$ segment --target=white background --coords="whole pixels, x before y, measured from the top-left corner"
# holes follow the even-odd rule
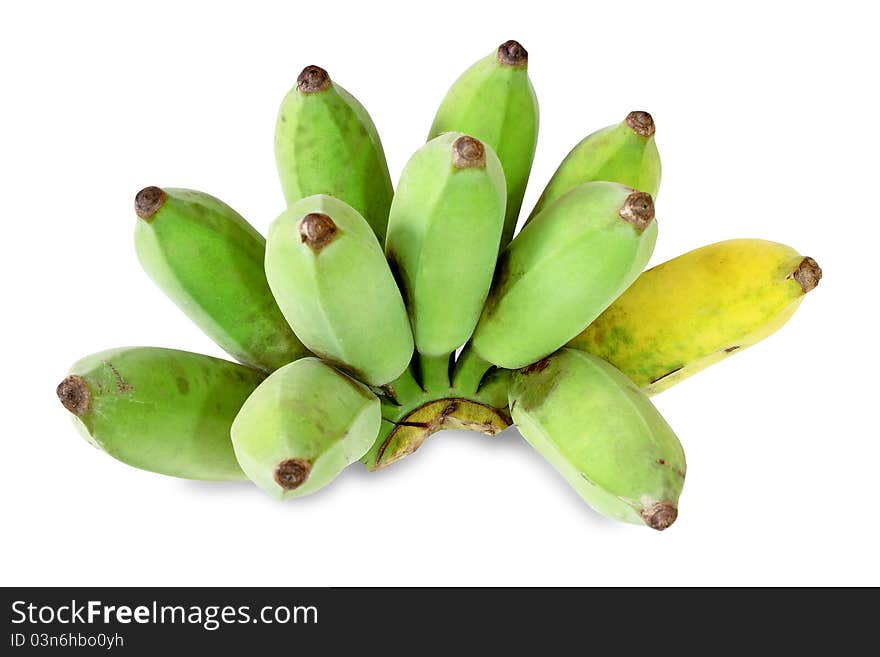
[[[758,3],[716,4],[527,2],[388,5],[318,3],[143,3],[33,3],[5,6],[0,17],[2,205],[3,338],[0,580],[1,584],[188,585],[880,584],[880,547],[877,288],[878,204],[878,18],[873,3]],[[53,392],[71,362],[89,353],[121,345],[155,345],[223,355],[140,271],[132,246],[134,192],[147,185],[192,187],[216,194],[264,231],[283,206],[271,149],[277,106],[303,66],[318,63],[366,105],[381,132],[394,179],[427,134],[436,106],[460,71],[510,37],[525,44],[541,108],[541,137],[524,209],[530,209],[557,163],[580,138],[640,108],[653,113],[665,171],[657,208],[660,234],[653,264],[707,243],[733,237],[761,237],[785,242],[818,260],[826,275],[789,324],[771,338],[654,398],[686,447],[689,468],[678,522],[663,534],[597,517],[513,430],[495,439],[467,433],[439,433],[411,458],[375,475],[356,465],[316,496],[279,504],[249,484],[190,483],[128,468],[89,446],[79,437]]]

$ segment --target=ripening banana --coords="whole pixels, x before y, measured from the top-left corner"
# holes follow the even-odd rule
[[[326,194],[341,199],[353,207],[365,218],[381,241],[384,237],[393,190],[385,155],[376,127],[364,107],[352,96],[330,78],[326,71],[316,66],[307,66],[298,77],[296,86],[283,99],[276,124],[275,139],[276,161],[287,205],[314,194]]]
[[[705,246],[661,264],[642,274],[630,288],[569,345],[595,354],[612,363],[649,394],[657,393],[726,357],[758,342],[779,329],[793,314],[806,294],[818,284],[822,273],[814,259],[799,255],[793,248],[777,243],[755,239],[737,239]]]
[[[553,352],[577,335],[632,283],[645,266],[653,250],[657,235],[653,203],[650,196],[615,183],[593,182],[577,187],[549,206],[521,231],[500,256],[492,288],[472,339],[472,349],[482,360],[507,369],[521,368]]]
[[[279,309],[268,286],[264,269],[265,239],[233,209],[214,197],[193,190],[147,187],[136,194],[135,207],[138,218],[135,233],[135,248],[142,267],[173,302],[224,350],[241,362],[264,370],[271,371],[308,353],[290,328]]]
[[[653,529],[664,530],[676,520],[678,501],[684,482],[686,467],[684,452],[673,431],[645,395],[622,373],[601,359],[585,352],[564,348],[551,356],[513,374],[509,395],[510,408],[514,422],[531,446],[546,458],[591,507],[608,517],[631,523],[644,523]]]
[[[270,287],[284,315],[299,338],[315,354],[348,371],[365,383],[376,386],[390,383],[407,368],[413,352],[413,339],[405,306],[382,249],[368,224],[360,214],[341,200],[325,195],[316,195],[304,199],[292,205],[271,224],[268,237],[265,266]]]
[[[379,399],[365,386],[316,358],[301,359],[272,373],[246,400],[232,426],[231,434],[236,456],[243,470],[254,483],[274,497],[281,499],[303,496],[316,491],[330,482],[346,467],[363,456],[376,440],[382,419]]]
[[[450,355],[469,338],[479,318],[492,278],[503,226],[506,194],[502,166],[493,151],[474,138],[456,133],[447,133],[430,141],[413,155],[404,169],[391,207],[386,244],[386,255],[400,282],[410,317],[416,349],[423,358],[424,369],[430,369],[429,360],[436,362],[441,385],[448,387],[448,364]]]
[[[70,374],[57,386],[56,393],[64,407],[73,414],[75,423],[87,440],[113,457],[131,466],[171,476],[207,480],[232,480],[245,478],[235,458],[230,437],[231,425],[242,404],[265,377],[264,373],[238,364],[203,355],[170,349],[143,347],[131,347],[105,351],[83,358],[71,367]]]
[[[438,110],[429,134],[429,140],[445,132],[458,132],[472,136],[488,145],[495,151],[503,167],[507,188],[506,217],[501,242],[503,248],[513,236],[531,168],[537,142],[539,117],[537,99],[528,75],[528,53],[517,41],[507,41],[490,55],[478,61],[463,73],[448,91]]]
[[[659,153],[654,139],[655,125],[650,113],[642,111],[633,111],[620,123],[595,132],[579,142],[565,158],[551,178],[529,217],[529,221],[549,204],[578,185],[594,181],[607,181],[619,183],[646,193],[656,198],[660,186],[661,168]]]

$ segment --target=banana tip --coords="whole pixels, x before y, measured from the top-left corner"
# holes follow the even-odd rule
[[[68,375],[56,388],[56,395],[66,409],[70,412],[79,417],[85,414],[89,409],[91,402],[91,394],[88,385],[84,379],[77,375]]]
[[[452,146],[452,162],[454,167],[458,169],[473,168],[482,168],[486,165],[485,149],[484,145],[478,140],[469,136],[461,136],[455,140]]]
[[[313,65],[309,65],[302,70],[297,79],[297,88],[303,93],[309,94],[324,91],[329,88],[331,81],[328,72],[320,67]]]
[[[276,466],[274,472],[274,479],[283,490],[293,490],[304,484],[310,473],[312,466],[311,461],[299,458],[294,458],[281,461]]]
[[[166,197],[165,193],[161,188],[154,186],[149,186],[139,191],[135,198],[135,210],[138,217],[149,222],[157,211],[161,208],[165,201]]]
[[[619,216],[625,221],[631,224],[640,232],[644,230],[653,220],[655,215],[654,203],[652,198],[648,193],[633,191],[626,198],[619,212]]]
[[[337,232],[337,228],[334,222],[328,215],[321,213],[309,213],[300,221],[300,233],[301,241],[314,251],[318,252],[331,242],[332,242]]]
[[[655,134],[655,124],[651,114],[645,111],[633,111],[628,114],[625,120],[628,126],[638,135],[648,138]]]
[[[660,531],[664,530],[673,524],[677,517],[678,512],[676,507],[667,503],[656,503],[649,507],[642,510],[640,514],[644,522],[653,529]]]
[[[822,277],[822,270],[814,259],[810,257],[804,257],[792,275],[801,287],[804,293],[807,293],[817,286]]]
[[[528,63],[528,52],[520,43],[514,40],[508,40],[499,46],[497,50],[497,59],[500,64],[512,67],[525,67]]]

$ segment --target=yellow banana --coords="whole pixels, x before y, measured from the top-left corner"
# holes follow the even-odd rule
[[[724,358],[756,343],[779,329],[792,315],[806,294],[818,284],[822,273],[815,261],[782,244],[756,239],[737,239],[705,246],[663,263],[644,273],[584,331],[568,344],[595,354],[612,363],[649,394],[659,392]]]

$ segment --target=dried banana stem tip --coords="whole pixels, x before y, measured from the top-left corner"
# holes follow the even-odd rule
[[[81,377],[77,375],[69,375],[56,387],[56,393],[63,406],[70,412],[79,417],[85,414],[89,409],[91,402],[91,394],[88,386],[85,380]]]
[[[275,466],[274,477],[275,481],[285,490],[293,490],[304,484],[308,477],[312,467],[312,463],[306,459],[292,458],[280,462]]]
[[[152,219],[153,215],[161,208],[165,201],[166,196],[164,192],[161,188],[154,186],[149,186],[139,191],[135,198],[135,210],[138,217],[148,222]]]
[[[822,271],[815,260],[810,257],[805,257],[799,264],[797,268],[792,275],[795,280],[799,283],[804,293],[809,292],[817,286],[822,277]]]
[[[657,503],[646,509],[642,510],[640,515],[646,524],[653,529],[661,531],[667,528],[673,524],[677,517],[677,508],[667,503]]]
[[[648,112],[642,111],[633,111],[628,114],[625,120],[628,126],[637,134],[646,137],[652,137],[655,133],[655,124],[653,118]]]
[[[642,192],[632,192],[627,197],[619,212],[619,216],[625,221],[631,224],[640,232],[644,230],[651,222],[654,218],[655,213],[653,199],[649,194]]]
[[[337,231],[337,227],[333,221],[328,215],[321,213],[309,213],[300,221],[300,234],[302,242],[314,251],[319,251],[332,241],[336,235]]]
[[[486,162],[484,145],[478,140],[468,136],[462,136],[455,140],[452,146],[452,160],[454,167],[459,169],[472,168],[481,168],[485,166]]]
[[[305,67],[299,75],[297,79],[297,87],[303,93],[315,93],[324,91],[330,87],[331,80],[326,70],[314,65],[310,65]]]
[[[528,65],[528,53],[524,47],[518,42],[514,40],[508,40],[499,46],[497,50],[497,61],[503,65],[514,67],[523,67]]]

